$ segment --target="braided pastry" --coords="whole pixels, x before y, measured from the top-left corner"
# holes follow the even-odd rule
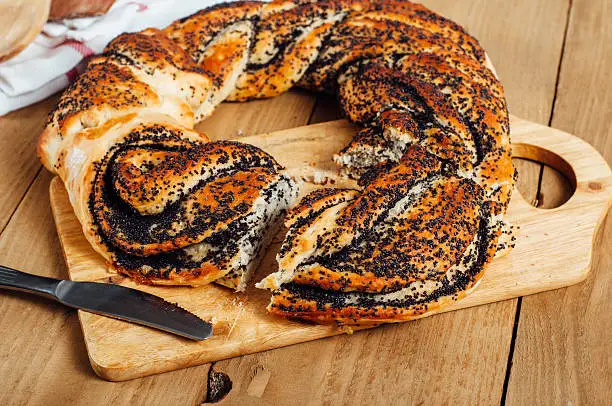
[[[270,156],[250,145],[228,142],[213,142],[192,130],[195,123],[209,116],[220,101],[240,101],[276,96],[295,86],[318,92],[336,93],[347,118],[363,128],[348,145],[333,157],[344,173],[359,180],[360,189],[320,189],[306,196],[290,210],[284,224],[290,229],[277,257],[280,269],[256,285],[273,291],[269,312],[318,322],[375,323],[412,319],[462,297],[477,285],[508,227],[502,220],[513,188],[514,174],[510,153],[508,113],[502,87],[480,44],[456,24],[417,4],[398,0],[277,0],[270,2],[242,1],[217,5],[170,24],[165,30],[150,29],[117,37],[62,96],[39,142],[41,162],[62,177],[87,238],[118,270],[146,283],[199,284],[214,281],[241,289],[279,221],[296,196],[296,185]]]
[[[95,249],[119,271],[142,283],[177,285],[202,285],[213,281],[243,291],[288,208],[297,196],[297,186],[270,155],[250,145],[227,141],[209,142],[208,136],[192,131],[194,120],[202,116],[212,84],[210,77],[180,48],[159,30],[146,30],[140,33],[121,35],[110,44],[103,55],[92,60],[86,71],[61,97],[39,142],[39,154],[45,166],[62,178],[85,235]]]

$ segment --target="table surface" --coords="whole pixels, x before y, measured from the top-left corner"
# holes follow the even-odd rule
[[[16,292],[0,294],[0,404],[201,404],[206,398],[210,369],[228,374],[234,387],[220,404],[447,404],[607,404],[612,398],[611,346],[612,338],[612,216],[608,216],[596,239],[592,272],[585,282],[572,287],[445,314],[420,320],[293,346],[121,383],[101,381],[91,370],[76,313],[52,302]],[[607,0],[517,0],[512,2],[497,0],[431,0],[424,4],[464,25],[486,48],[505,86],[511,114],[582,136],[612,163],[612,28],[612,4]],[[0,118],[0,263],[25,271],[60,278],[68,277],[48,201],[48,188],[52,175],[42,168],[35,154],[35,145],[46,115],[56,101],[55,97]],[[197,127],[214,138],[239,137],[338,118],[338,107],[331,98],[295,91],[273,99],[239,104],[222,104],[212,117]],[[568,183],[556,170],[530,161],[515,161],[519,171],[519,191],[542,209],[561,205],[572,194]]]

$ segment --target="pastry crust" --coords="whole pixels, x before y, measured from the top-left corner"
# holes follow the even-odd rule
[[[213,281],[242,290],[286,212],[288,233],[278,255],[279,271],[268,276],[257,285],[273,291],[270,312],[314,321],[367,324],[405,320],[431,313],[469,293],[476,286],[491,258],[508,244],[496,241],[508,226],[502,221],[514,183],[510,149],[508,115],[502,87],[480,43],[460,26],[418,4],[396,0],[277,0],[269,2],[243,1],[217,5],[180,20],[162,30],[152,29],[120,35],[108,45],[103,54],[91,60],[85,72],[63,93],[39,140],[38,153],[45,166],[62,178],[88,241],[117,269],[142,283],[199,285]],[[359,179],[359,189],[321,189],[310,194],[290,210],[298,188],[271,156],[252,146],[229,142],[214,142],[192,130],[195,123],[209,116],[222,100],[240,101],[276,96],[295,86],[315,91],[335,92],[347,117],[362,128],[352,142],[333,157],[344,173]]]

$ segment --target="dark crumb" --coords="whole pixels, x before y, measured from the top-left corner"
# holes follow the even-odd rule
[[[232,387],[232,382],[228,375],[222,372],[218,372],[213,370],[214,364],[212,364],[209,371],[208,377],[206,398],[204,403],[216,403],[224,399],[227,394],[231,391]]]

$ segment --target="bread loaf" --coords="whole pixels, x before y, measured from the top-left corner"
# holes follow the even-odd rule
[[[336,93],[347,118],[363,128],[350,144],[333,156],[343,173],[359,179],[360,189],[322,189],[309,194],[290,210],[285,223],[289,230],[278,256],[279,269],[256,286],[273,291],[269,312],[324,323],[381,323],[420,317],[468,294],[477,284],[508,226],[503,219],[514,184],[507,107],[501,85],[482,47],[463,28],[418,4],[402,1],[344,0],[246,1],[220,4],[180,20],[163,30],[150,29],[117,37],[62,96],[39,142],[39,154],[44,165],[63,179],[87,238],[118,270],[144,283],[199,284],[214,281],[242,289],[275,228],[297,195],[296,187],[270,155],[249,145],[211,141],[191,129],[223,100],[240,101],[276,96],[296,86],[317,92]]]

